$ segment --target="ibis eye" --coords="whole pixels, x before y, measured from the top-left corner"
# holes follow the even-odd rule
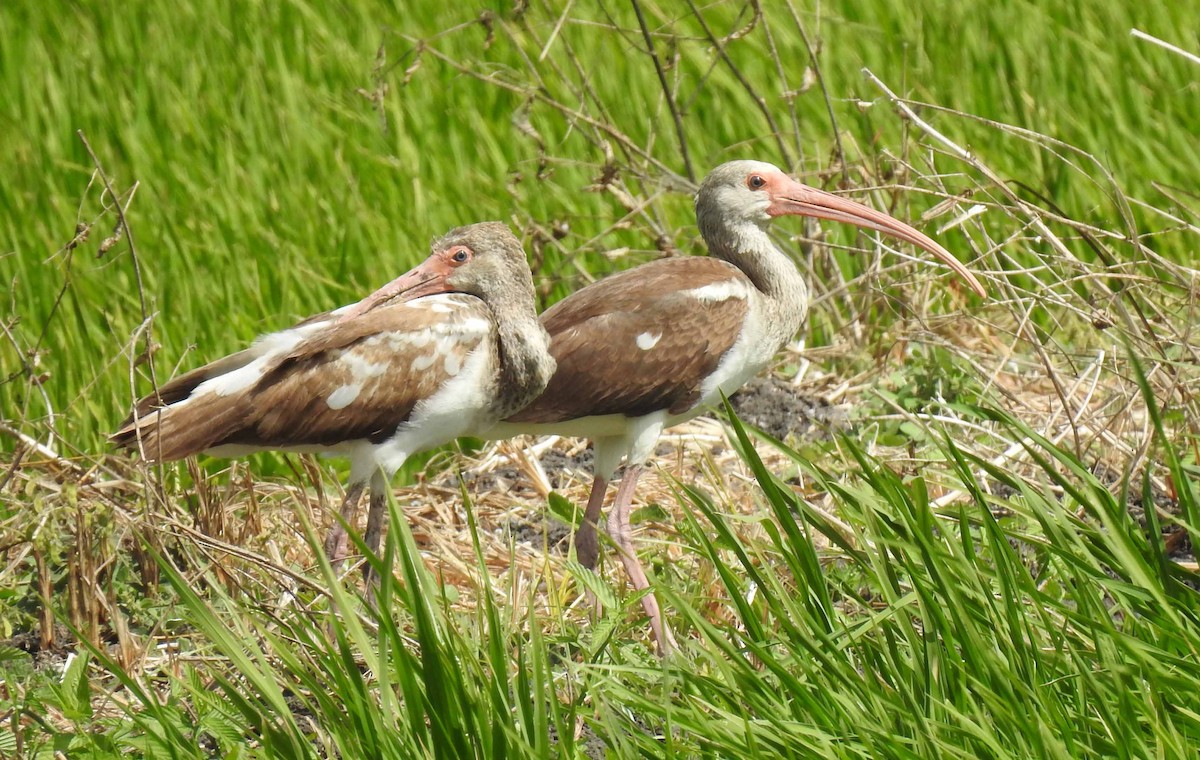
[[[767,184],[765,179],[760,175],[754,174],[749,176],[747,183],[748,187],[753,190],[758,190],[763,188]]]

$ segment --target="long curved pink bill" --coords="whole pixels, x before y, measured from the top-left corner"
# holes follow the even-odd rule
[[[947,250],[931,238],[912,227],[886,214],[849,199],[792,181],[784,191],[776,194],[768,211],[772,216],[785,215],[799,215],[848,224],[876,231],[917,246],[932,254],[968,283],[972,290],[981,296],[987,296],[987,291],[973,273]]]

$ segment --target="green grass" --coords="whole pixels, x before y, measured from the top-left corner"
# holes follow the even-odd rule
[[[104,437],[151,382],[237,349],[258,334],[359,296],[423,258],[427,241],[454,225],[499,218],[523,232],[544,306],[589,280],[671,250],[699,254],[683,151],[632,3],[497,4],[485,10],[453,3],[147,3],[0,5],[0,279],[12,289],[0,308],[0,632],[8,637],[68,622],[91,645],[61,675],[15,647],[0,646],[0,757],[578,757],[601,741],[614,757],[1189,757],[1200,738],[1197,576],[1167,542],[1200,530],[1197,485],[1200,375],[1193,302],[1200,66],[1129,36],[1135,27],[1197,52],[1200,5],[1128,3],[764,2],[760,18],[744,3],[640,3],[679,113],[693,181],[727,158],[759,157],[914,221],[982,273],[993,294],[981,301],[855,233],[825,224],[822,247],[795,240],[813,231],[785,223],[780,236],[814,286],[804,359],[791,354],[784,371],[854,407],[850,427],[830,442],[777,444],[730,424],[743,469],[676,472],[675,496],[643,516],[674,519],[643,552],[685,651],[660,663],[642,641],[638,599],[569,563],[491,578],[485,558],[498,526],[475,526],[462,557],[472,580],[453,582],[394,514],[378,615],[311,561],[312,526],[338,470],[271,456],[227,473],[214,461],[152,473],[106,455]],[[972,155],[966,161],[897,111],[861,73],[864,66],[917,108],[920,116]],[[142,286],[127,232],[110,248],[116,218],[78,129],[125,200]],[[607,602],[594,622],[569,606],[584,587]],[[724,486],[744,470],[756,484],[741,501]],[[64,460],[17,442],[13,430],[45,443]],[[817,51],[822,83],[814,83],[805,35]],[[1127,506],[1167,503],[1135,520]],[[984,213],[939,231],[977,203]],[[89,237],[69,247],[81,222]]]
[[[217,577],[188,578],[160,557],[167,582],[179,596],[178,614],[200,635],[181,640],[180,674],[153,676],[154,690],[97,651],[102,677],[84,678],[81,664],[62,681],[27,695],[25,711],[57,711],[60,727],[39,739],[79,757],[130,751],[170,757],[579,757],[586,743],[572,737],[582,721],[618,756],[739,757],[1186,757],[1200,737],[1200,626],[1196,575],[1181,574],[1072,454],[1045,442],[1026,426],[986,409],[963,409],[974,419],[1000,418],[999,432],[1021,441],[1041,463],[1042,481],[1015,478],[944,441],[942,451],[974,498],[949,510],[932,508],[924,478],[903,478],[847,441],[859,468],[835,476],[785,448],[832,496],[850,535],[829,526],[763,465],[743,427],[733,422],[738,441],[762,489],[764,540],[754,541],[700,490],[682,489],[690,529],[681,532],[688,562],[711,568],[716,584],[685,574],[666,587],[674,626],[686,635],[684,653],[664,664],[611,634],[612,613],[592,628],[565,625],[550,639],[530,610],[516,618],[494,601],[476,536],[483,602],[470,613],[457,608],[425,567],[399,512],[380,567],[386,569],[377,616],[333,582],[329,598],[302,593],[287,608],[225,592]],[[114,675],[136,696],[116,715],[100,718],[92,712],[93,689],[110,689]],[[1003,501],[985,495],[975,474],[977,466],[1019,494]],[[993,511],[1002,505],[1013,513],[998,520]]]
[[[624,211],[609,194],[584,192],[604,160],[591,129],[535,100],[530,116],[552,162],[550,176],[538,180],[538,145],[512,125],[535,90],[606,123],[676,173],[685,171],[652,66],[638,51],[637,21],[625,3],[574,9],[553,40],[558,14],[535,3],[522,17],[499,7],[493,44],[478,24],[428,43],[440,54],[511,85],[515,92],[478,81],[425,54],[405,85],[410,41],[473,20],[480,11],[431,2],[406,11],[365,3],[174,4],[153,2],[99,9],[17,2],[0,10],[0,85],[10,94],[0,106],[5,181],[0,188],[0,279],[13,286],[6,309],[23,352],[35,348],[46,391],[63,439],[92,451],[122,415],[131,397],[126,346],[143,317],[126,244],[96,258],[97,244],[111,233],[116,218],[100,212],[101,192],[76,130],[83,130],[121,191],[140,183],[130,211],[156,343],[155,366],[160,377],[231,351],[254,336],[331,305],[347,302],[422,258],[426,241],[457,224],[498,217],[526,227],[567,223],[569,234],[539,261],[549,302],[580,282],[562,259],[578,256],[583,269],[598,275],[614,266],[593,252],[625,247],[653,251],[658,232],[689,252],[699,250],[687,195],[668,192],[626,230],[610,229]],[[1132,25],[1161,33],[1198,28],[1200,11],[1180,2],[1154,9],[1122,4],[1004,2],[980,7],[937,1],[915,13],[906,2],[795,7],[810,37],[821,42],[820,64],[847,159],[868,171],[852,173],[852,185],[888,176],[875,167],[905,149],[904,125],[859,73],[864,65],[910,97],[1058,137],[1100,157],[1128,195],[1154,199],[1156,185],[1187,188],[1200,170],[1190,128],[1200,119],[1193,65],[1128,36]],[[729,158],[752,156],[787,164],[815,182],[829,166],[834,134],[818,87],[796,96],[794,127],[782,93],[801,87],[809,56],[786,7],[773,7],[752,33],[728,46],[729,55],[784,131],[779,142],[729,69],[716,62],[699,24],[681,7],[645,5],[664,51],[681,57],[668,74],[678,89],[695,174]],[[1000,173],[1053,200],[1071,218],[1100,224],[1119,217],[1113,189],[1086,160],[1060,161],[1036,147],[965,119],[940,115],[937,126],[972,148]],[[0,385],[6,417],[46,419],[46,403],[24,382]],[[720,36],[748,22],[743,5],[732,2],[705,10],[706,24]],[[880,193],[905,216],[916,217],[934,198]],[[1191,261],[1191,246],[1169,237],[1159,251],[1170,260]],[[94,225],[88,241],[70,254],[62,252],[80,221]],[[7,340],[0,348],[8,376],[23,359]],[[609,138],[619,166],[646,167]],[[765,45],[768,29],[782,65],[782,80]],[[387,85],[379,110],[362,93]],[[945,243],[967,254],[962,235],[950,232]],[[859,262],[839,255],[835,262],[853,274]],[[1015,253],[1010,269],[1030,264],[1028,253]],[[964,171],[939,157],[939,171]],[[375,74],[381,44],[386,66]],[[611,17],[626,31],[604,28]]]

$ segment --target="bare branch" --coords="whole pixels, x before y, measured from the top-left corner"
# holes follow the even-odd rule
[[[671,89],[644,16],[639,0],[630,0],[637,17],[649,55],[652,60],[668,107],[671,113],[674,124],[687,177],[692,181],[696,181],[696,177],[689,155],[687,138],[675,96]]]

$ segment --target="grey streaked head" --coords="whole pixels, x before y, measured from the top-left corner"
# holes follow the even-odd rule
[[[791,181],[783,171],[769,163],[751,160],[738,160],[725,163],[715,168],[705,177],[695,197],[695,212],[701,233],[714,255],[725,257],[741,249],[747,237],[765,229],[774,216],[769,212],[773,200],[768,188]]]
[[[976,277],[941,245],[920,231],[884,213],[852,200],[798,182],[773,165],[755,161],[734,161],[719,166],[704,179],[695,201],[698,223],[711,252],[726,258],[736,258],[746,250],[767,248],[765,228],[773,218],[785,215],[803,216],[856,226],[882,233],[925,249],[962,277],[977,294],[986,295],[986,291]]]
[[[439,268],[444,274],[446,290],[471,294],[488,301],[498,298],[527,300],[532,305],[534,297],[532,278],[523,247],[506,224],[499,222],[483,222],[455,228],[433,243],[431,259],[437,259]]]

